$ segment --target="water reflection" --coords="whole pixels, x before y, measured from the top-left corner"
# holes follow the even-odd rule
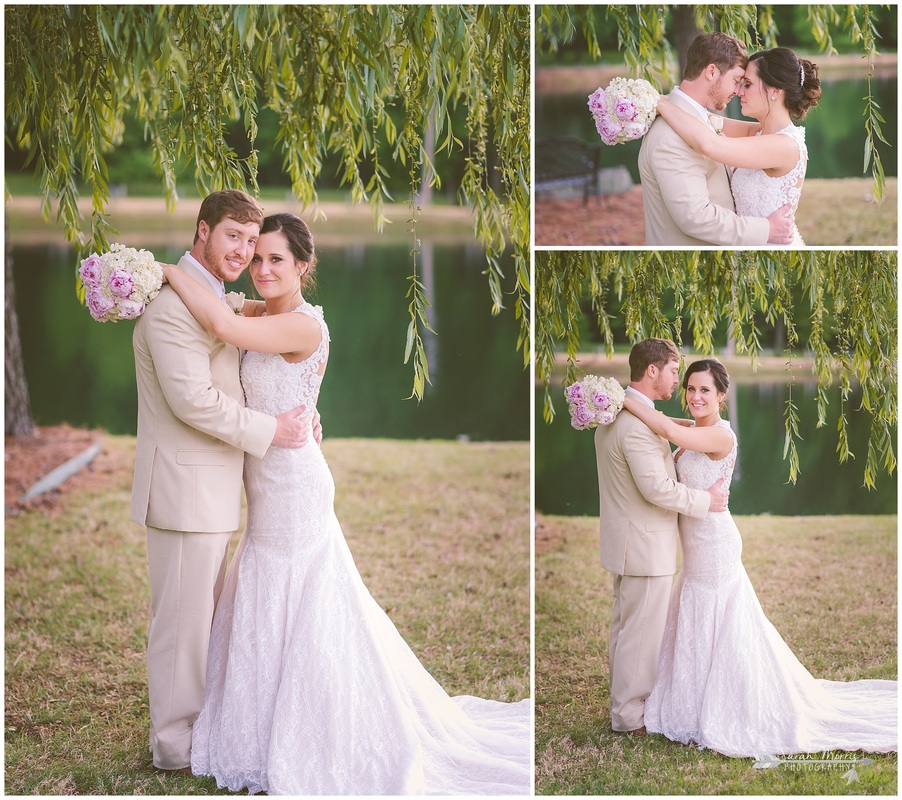
[[[729,416],[739,441],[739,458],[730,498],[731,510],[737,514],[818,515],[827,514],[895,514],[897,505],[896,476],[879,476],[877,492],[862,488],[869,424],[864,414],[849,413],[849,440],[855,459],[839,465],[836,450],[839,389],[831,392],[826,426],[816,429],[816,390],[814,384],[796,384],[792,396],[802,415],[799,449],[801,475],[795,485],[788,483],[788,462],[783,460],[784,433],[783,416],[788,390],[783,382],[761,381],[756,383],[735,385],[735,392],[731,391]],[[593,433],[571,429],[565,404],[555,396],[556,418],[549,426],[541,418],[543,392],[536,393],[535,454],[536,510],[549,514],[598,515],[598,492]],[[657,408],[674,417],[685,416],[676,395],[671,401],[657,403]],[[858,408],[861,394],[851,397],[849,409]]]
[[[439,336],[425,335],[432,384],[421,404],[409,399],[413,370],[403,363],[407,324],[407,278],[412,270],[408,245],[319,247],[318,288],[310,300],[323,306],[331,334],[331,360],[319,403],[327,435],[339,437],[450,438],[465,436],[473,440],[525,440],[529,438],[528,377],[516,345],[519,324],[510,309],[492,318],[482,250],[470,242],[432,244],[424,240],[420,264],[432,307],[430,321]],[[48,244],[40,246],[17,246],[13,253],[25,367],[36,422],[46,425],[67,422],[76,426],[100,426],[113,433],[135,433],[137,399],[131,342],[132,323],[98,324],[74,298],[75,255],[67,245]],[[185,249],[156,246],[153,251],[161,260],[177,261]]]

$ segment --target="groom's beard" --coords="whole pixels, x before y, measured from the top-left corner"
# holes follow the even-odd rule
[[[208,241],[204,243],[203,255],[204,263],[210,273],[215,277],[225,282],[234,282],[244,271],[248,265],[247,263],[237,271],[225,262],[226,257],[233,254],[231,250],[227,252],[217,248],[212,242]]]
[[[708,108],[718,111],[723,111],[735,95],[735,92],[731,90],[727,91],[722,89],[719,85],[713,87],[708,97]]]
[[[656,396],[656,399],[665,400],[669,400],[672,396],[678,385],[670,383],[668,380],[662,380],[653,386],[653,390]]]

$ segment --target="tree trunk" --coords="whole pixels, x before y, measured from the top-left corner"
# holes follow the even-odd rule
[[[13,275],[13,256],[8,223],[5,234],[5,435],[22,436],[31,434],[33,427],[33,421],[31,416],[28,389],[24,372],[18,319],[15,304],[15,295]]]
[[[684,75],[688,48],[693,40],[701,31],[698,27],[695,20],[695,7],[687,5],[674,5],[673,10],[674,32],[674,44],[677,50],[679,61],[680,78]]]
[[[423,164],[419,201],[422,206],[430,206],[433,202],[433,187],[431,183],[433,167],[428,164],[434,165],[435,155],[435,117],[436,111],[433,107],[428,114],[426,128],[424,134],[423,149],[426,157]]]

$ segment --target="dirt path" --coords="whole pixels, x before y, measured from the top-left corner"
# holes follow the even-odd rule
[[[641,186],[634,186],[625,193],[604,196],[601,201],[591,198],[585,205],[581,198],[569,199],[537,199],[535,207],[535,246],[640,246],[645,245],[644,216]]]
[[[7,516],[17,515],[26,510],[40,509],[51,514],[59,510],[60,498],[70,493],[108,487],[132,472],[133,458],[117,451],[104,448],[93,462],[58,487],[22,505],[18,500],[33,484],[49,472],[83,451],[103,438],[103,431],[72,428],[66,424],[49,427],[36,427],[31,435],[18,437],[5,436],[5,512]]]

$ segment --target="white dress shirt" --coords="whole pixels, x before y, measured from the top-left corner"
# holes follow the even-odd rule
[[[710,112],[694,99],[684,92],[680,91],[679,87],[673,87],[671,94],[677,94],[681,97],[688,103],[699,118],[708,125],[711,126],[709,118]]]
[[[651,399],[639,391],[628,385],[625,390],[625,394],[630,397],[639,400],[652,408],[655,408],[654,403]]]
[[[217,296],[225,303],[225,290],[224,283],[209,272],[207,268],[202,265],[197,259],[192,256],[190,252],[186,252],[184,256],[198,268],[209,282],[216,292]]]

